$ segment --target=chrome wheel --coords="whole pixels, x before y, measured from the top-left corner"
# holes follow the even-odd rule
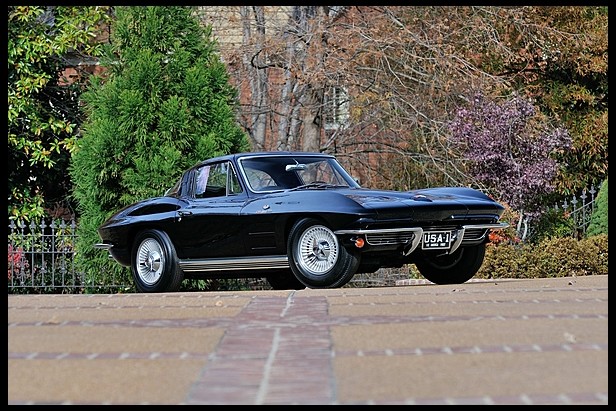
[[[146,293],[153,292],[169,292],[178,290],[184,278],[184,272],[179,268],[177,255],[172,242],[167,234],[163,231],[153,229],[149,229],[137,234],[131,254],[131,271],[137,291]]]
[[[313,226],[304,232],[299,239],[298,254],[297,262],[305,271],[315,275],[320,275],[329,271],[334,267],[337,261],[339,253],[339,245],[337,239],[331,230],[323,226]]]
[[[305,218],[296,222],[291,229],[287,246],[290,267],[296,279],[307,287],[314,288],[331,288],[342,287],[351,279],[359,267],[360,257],[358,253],[351,253],[340,243],[332,230],[326,226],[319,220],[312,218]]]
[[[147,285],[152,285],[159,281],[164,269],[165,264],[165,260],[162,247],[157,241],[151,238],[148,238],[141,242],[137,251],[137,273],[142,282]]]

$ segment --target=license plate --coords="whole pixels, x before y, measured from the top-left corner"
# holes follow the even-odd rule
[[[429,231],[423,233],[422,249],[449,249],[451,242],[451,231]]]

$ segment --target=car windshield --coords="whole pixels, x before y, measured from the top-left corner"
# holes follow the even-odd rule
[[[305,188],[348,187],[357,187],[356,183],[345,171],[335,159],[329,157],[309,156],[267,156],[262,157],[251,157],[240,159],[240,166],[252,191],[258,192]]]

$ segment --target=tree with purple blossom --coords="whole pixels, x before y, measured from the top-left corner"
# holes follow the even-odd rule
[[[572,141],[567,129],[552,126],[545,118],[540,115],[530,101],[515,95],[501,102],[490,99],[481,94],[476,94],[466,107],[460,108],[449,125],[450,136],[455,145],[459,148],[468,168],[469,175],[479,184],[484,186],[501,201],[520,213],[519,229],[523,218],[529,221],[540,217],[545,209],[544,199],[554,191],[556,179],[560,165],[553,155],[570,149]]]

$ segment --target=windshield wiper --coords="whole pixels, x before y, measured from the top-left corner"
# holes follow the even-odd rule
[[[327,183],[317,182],[313,182],[311,183],[305,184],[289,189],[289,191],[292,191],[302,189],[309,189],[314,188],[318,189],[325,188],[348,187],[346,186]]]

